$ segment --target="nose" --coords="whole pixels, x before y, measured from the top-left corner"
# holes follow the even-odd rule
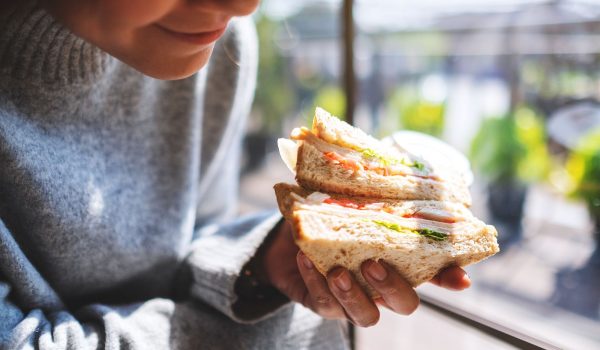
[[[260,0],[188,0],[189,7],[190,6],[201,8],[205,11],[215,12],[228,15],[229,16],[245,16],[254,12],[258,6]]]

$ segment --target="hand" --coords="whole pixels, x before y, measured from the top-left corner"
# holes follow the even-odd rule
[[[346,319],[358,326],[367,327],[376,324],[379,319],[379,312],[376,303],[400,314],[407,315],[415,311],[419,304],[419,299],[414,289],[396,272],[383,262],[378,263],[371,260],[364,262],[362,266],[362,274],[372,287],[380,294],[381,298],[372,300],[355,280],[347,269],[340,267],[334,268],[325,277],[318,272],[310,260],[298,249],[293,240],[291,227],[288,223],[284,223],[263,253],[262,262],[264,278],[271,284],[292,300],[300,303],[325,318],[334,319]],[[439,286],[453,290],[460,290],[470,287],[470,282],[464,270],[458,267],[449,267],[433,278],[431,282]]]

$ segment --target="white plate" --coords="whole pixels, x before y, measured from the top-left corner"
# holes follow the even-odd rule
[[[445,142],[432,136],[423,133],[412,131],[402,130],[395,133],[382,141],[393,145],[416,156],[421,158],[433,165],[436,170],[452,171],[462,177],[469,187],[473,181],[473,175],[469,161],[466,156]]]
[[[600,106],[590,103],[582,103],[562,108],[554,113],[549,120],[548,125],[548,133],[550,137],[560,144],[567,148],[572,150],[576,148],[581,139],[588,133],[596,128],[600,127]]]

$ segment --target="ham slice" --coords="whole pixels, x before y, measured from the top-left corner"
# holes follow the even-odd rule
[[[374,202],[368,203],[360,202],[354,202],[348,199],[333,199],[329,195],[318,192],[315,192],[305,198],[294,193],[290,194],[302,205],[311,205],[313,210],[325,212],[330,214],[351,215],[354,210],[359,211],[363,211],[367,210],[373,212],[373,219],[392,221],[396,224],[411,230],[427,229],[447,234],[451,234],[463,230],[465,225],[467,225],[466,218],[461,215],[440,209],[436,208],[422,207],[415,210],[409,209],[398,209],[383,202]]]

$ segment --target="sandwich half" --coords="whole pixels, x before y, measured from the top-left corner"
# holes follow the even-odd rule
[[[454,176],[438,169],[428,162],[398,148],[391,147],[333,116],[321,108],[316,108],[312,129],[304,128],[297,128],[292,131],[291,138],[297,142],[297,152],[295,162],[296,181],[304,188],[322,192],[371,197],[410,200],[415,199],[460,202],[468,207],[472,202],[467,185],[460,176]]]
[[[478,262],[498,252],[497,235],[496,229],[478,219],[465,207],[458,203],[424,200],[397,200],[330,195],[301,188],[297,186],[281,183],[274,186],[280,210],[293,226],[295,243],[313,262],[318,270],[324,275],[334,267],[341,266],[348,268],[357,280],[373,298],[378,296],[360,273],[360,266],[366,259],[383,260],[394,268],[414,287],[428,281],[444,268],[451,266],[464,266]]]

